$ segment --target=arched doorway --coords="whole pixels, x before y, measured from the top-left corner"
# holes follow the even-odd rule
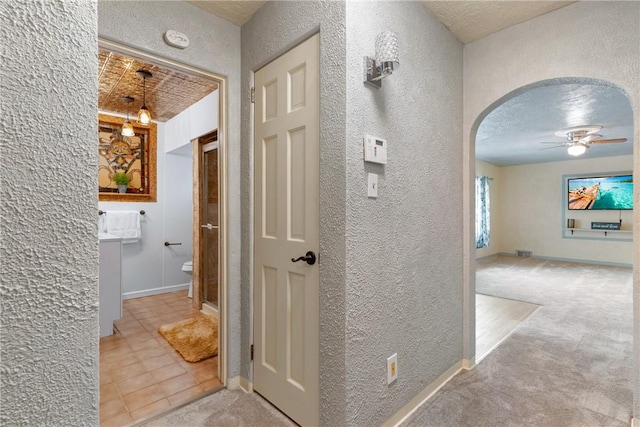
[[[562,139],[554,139],[554,133],[559,130],[587,124],[600,124],[605,127],[597,133],[601,134],[608,130],[607,139],[612,133],[622,132],[628,140],[627,145],[631,150],[626,154],[622,153],[611,154],[606,156],[627,156],[629,161],[617,168],[612,166],[611,159],[599,169],[592,164],[599,155],[592,147],[587,150],[592,162],[590,172],[618,172],[623,170],[628,171],[633,169],[633,111],[625,91],[608,82],[600,80],[587,78],[562,78],[539,81],[512,91],[490,104],[474,121],[471,130],[469,144],[469,156],[473,158],[478,139],[483,136],[483,124],[487,125],[487,118],[492,119],[491,114],[495,115],[493,124],[487,128],[491,131],[500,132],[500,126],[496,125],[496,121],[500,124],[507,119],[505,114],[510,111],[501,111],[501,106],[506,106],[514,112],[522,112],[522,103],[535,92],[548,94],[555,90],[576,95],[565,108],[558,104],[556,113],[565,113],[557,123],[550,123],[547,130],[542,126],[536,128],[526,127],[533,121],[543,122],[545,115],[554,112],[546,110],[537,117],[530,117],[520,118],[523,131],[538,144],[543,141],[563,143]],[[550,181],[556,188],[548,191],[556,195],[553,201],[555,211],[554,216],[551,220],[554,238],[560,243],[556,249],[573,245],[579,248],[578,252],[579,256],[570,255],[562,256],[553,251],[547,254],[546,258],[554,258],[579,261],[590,261],[586,256],[585,246],[595,247],[600,241],[585,239],[569,239],[562,235],[561,230],[565,229],[563,213],[559,207],[563,202],[562,173]],[[465,354],[472,358],[475,354],[475,340],[473,334],[475,327],[475,302],[476,282],[476,251],[471,232],[466,247],[469,251],[468,262],[469,274],[465,305],[468,329]],[[584,105],[581,111],[579,105],[580,98],[584,102],[589,96],[579,96],[589,94],[598,96],[607,96],[606,93],[616,93],[626,100],[624,115],[626,122],[620,120],[620,114],[613,120],[607,123],[595,123],[605,120],[598,115],[598,102],[594,103],[592,97],[590,105]],[[618,259],[590,259],[594,262],[601,262],[613,264],[633,264],[632,230],[627,232],[627,244],[628,255]],[[516,226],[519,220],[523,227],[532,226],[523,217],[511,212],[511,225]],[[468,191],[465,203],[472,216],[475,212],[473,191]],[[470,189],[476,174],[475,169],[472,165],[474,160],[469,159],[470,168],[466,177]],[[520,247],[513,247],[513,240],[497,251],[506,250],[513,252]],[[625,214],[624,223],[630,224],[634,222],[634,215],[630,211]],[[534,255],[545,257],[546,248],[542,245],[537,247]],[[543,163],[569,161],[569,156],[565,159],[550,159],[538,160]],[[532,227],[532,232],[538,235],[542,234],[539,227]],[[549,147],[541,144],[534,147],[536,151]],[[514,152],[519,150],[516,143],[509,145]],[[567,174],[578,174],[577,169],[570,169]],[[510,181],[514,174],[504,177],[503,181]],[[556,149],[566,155],[566,150],[561,146]],[[629,340],[633,321],[629,320]],[[628,386],[631,394],[632,383],[629,379]],[[515,168],[517,163],[505,166]],[[628,409],[630,410],[633,403],[629,402]],[[550,216],[544,213],[547,222]],[[580,88],[584,89],[584,93],[580,93]],[[630,344],[629,353],[631,355],[631,342]],[[632,313],[627,313],[630,319]],[[608,97],[603,103],[608,102]],[[469,218],[470,224],[473,218]]]

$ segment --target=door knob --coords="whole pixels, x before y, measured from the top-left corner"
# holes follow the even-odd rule
[[[304,261],[308,264],[310,265],[314,265],[316,261],[316,256],[314,252],[310,251],[308,251],[305,255],[298,258],[292,258],[291,261],[293,262]]]

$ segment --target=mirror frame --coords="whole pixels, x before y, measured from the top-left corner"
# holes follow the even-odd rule
[[[140,125],[134,120],[131,122],[136,133],[146,133],[149,137],[145,148],[148,153],[148,188],[146,193],[125,193],[99,192],[99,201],[104,202],[157,202],[157,124],[153,122],[146,126]],[[98,114],[98,123],[114,127],[121,127],[125,120],[125,118],[104,114]]]

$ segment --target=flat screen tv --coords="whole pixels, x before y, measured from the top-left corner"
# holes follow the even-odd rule
[[[572,178],[568,179],[568,210],[628,210],[633,209],[633,175],[618,175],[616,176],[607,176]]]

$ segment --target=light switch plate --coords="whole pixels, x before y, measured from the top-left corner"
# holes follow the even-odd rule
[[[368,176],[368,197],[371,198],[377,198],[378,190],[378,176],[377,174],[369,173]]]

